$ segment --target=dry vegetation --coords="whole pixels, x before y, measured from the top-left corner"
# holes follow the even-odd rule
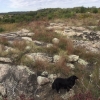
[[[13,29],[17,30],[20,26],[22,27],[26,27],[35,33],[35,34],[32,38],[33,40],[37,40],[42,41],[48,43],[52,43],[52,39],[55,38],[55,37],[60,39],[60,43],[56,45],[56,44],[52,47],[48,48],[44,48],[32,47],[32,49],[31,49],[33,52],[38,51],[40,51],[48,53],[52,55],[57,54],[61,54],[62,56],[62,57],[57,63],[53,64],[48,64],[47,62],[39,61],[38,60],[34,62],[30,59],[25,57],[26,51],[25,52],[25,47],[27,46],[26,42],[22,41],[14,41],[12,47],[16,48],[19,50],[17,54],[20,55],[16,57],[14,61],[15,62],[19,64],[23,64],[28,66],[37,70],[47,70],[50,72],[56,73],[60,73],[64,76],[68,76],[72,74],[74,74],[78,76],[80,81],[77,83],[77,87],[73,90],[75,90],[75,96],[69,99],[70,100],[99,100],[100,96],[100,58],[100,54],[96,54],[89,52],[88,54],[85,49],[79,47],[75,49],[71,40],[66,38],[67,37],[60,36],[57,34],[52,30],[47,30],[46,27],[47,27],[49,22],[47,21],[34,21],[30,23],[25,24],[27,23],[21,25],[21,23],[19,24],[6,24],[0,25],[0,27],[4,28],[6,31],[10,31]],[[95,15],[95,13],[91,19],[91,16],[87,14],[80,14],[82,15],[77,15],[76,19],[67,19],[64,21],[66,25],[73,25],[78,26],[82,25],[86,26],[91,25],[98,25],[97,18],[99,18],[99,15]],[[71,70],[70,68],[66,66],[67,57],[68,56],[66,55],[73,54],[79,55],[82,58],[88,61],[91,65],[89,68],[83,68],[85,67],[77,64],[76,63],[76,68],[75,70]],[[4,47],[4,45],[8,45],[7,39],[3,37],[1,37],[0,40],[0,44],[3,44],[2,46],[2,51]],[[63,100],[55,96],[55,99],[53,100]],[[63,20],[57,20],[55,21],[59,21],[63,22]],[[0,54],[1,56],[1,52],[2,52],[1,50]],[[24,100],[26,99],[22,99],[20,100]],[[14,53],[15,54],[10,54],[12,55],[16,54]],[[63,51],[63,53],[60,52]],[[91,77],[89,76],[90,74],[91,76]],[[29,50],[28,52],[30,52]]]

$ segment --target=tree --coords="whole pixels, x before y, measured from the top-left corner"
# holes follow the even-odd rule
[[[98,9],[97,8],[93,8],[93,13],[98,13]]]
[[[86,8],[82,6],[80,9],[80,13],[85,13],[86,12]]]

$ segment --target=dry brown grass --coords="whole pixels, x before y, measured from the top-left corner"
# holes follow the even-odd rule
[[[57,44],[58,48],[59,48],[68,52],[68,54],[72,54],[74,50],[74,48],[72,40],[66,37],[61,36],[59,39],[61,41]]]
[[[71,39],[67,39],[67,48],[66,48],[68,52],[68,54],[72,54],[74,51],[74,47],[73,43]]]
[[[5,37],[0,37],[0,43],[6,45],[8,45],[8,39]]]
[[[15,40],[12,45],[14,48],[17,48],[22,51],[23,50],[24,50],[27,45],[26,41]]]
[[[44,51],[48,54],[51,55],[58,54],[59,50],[58,46],[54,46],[56,45],[52,46],[48,48],[46,47]]]
[[[60,60],[59,58],[59,62],[58,60],[54,65],[54,72],[56,73],[60,73],[65,76],[69,74],[71,70],[70,69],[70,68],[66,66],[66,60],[63,56]]]
[[[34,21],[29,24],[29,29],[35,33],[35,34],[32,39],[35,40],[43,41],[46,42],[50,42],[48,43],[52,42],[52,39],[58,36],[53,30],[48,30],[45,28],[49,25],[48,22],[44,21]]]
[[[36,60],[34,63],[34,68],[39,71],[41,71],[48,70],[48,69],[50,65],[48,62],[40,60]]]
[[[10,32],[16,30],[20,27],[22,26],[19,26],[19,23],[6,23],[4,24],[0,24],[0,28],[1,27],[5,30],[3,31]]]

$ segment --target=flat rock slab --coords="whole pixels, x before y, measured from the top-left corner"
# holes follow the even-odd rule
[[[12,62],[10,58],[0,57],[0,62],[11,63]]]

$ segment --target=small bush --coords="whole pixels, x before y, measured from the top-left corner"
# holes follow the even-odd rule
[[[0,27],[0,32],[3,32],[4,30],[4,29]]]

